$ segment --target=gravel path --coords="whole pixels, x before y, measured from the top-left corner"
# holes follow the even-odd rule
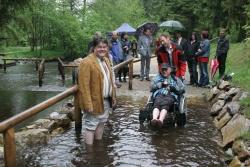
[[[133,81],[133,90],[128,90],[128,82],[126,83],[122,83],[122,87],[120,88],[118,88],[117,92],[118,96],[123,96],[121,95],[128,96],[133,96],[131,97],[137,98],[148,97],[150,93],[149,90],[150,84],[152,84],[148,81],[144,80],[145,81],[140,81],[139,78],[134,78]],[[205,92],[209,91],[208,90],[207,88],[194,87],[194,86],[187,85],[189,82],[189,77],[188,68],[186,74],[186,78],[187,80],[185,81],[186,87],[186,97],[203,97]],[[151,60],[150,69],[150,77],[152,80],[154,76],[158,73],[157,60],[156,58],[152,58]],[[136,62],[138,63],[134,63],[134,74],[140,74],[140,62]]]

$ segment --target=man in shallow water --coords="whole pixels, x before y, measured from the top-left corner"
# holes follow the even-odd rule
[[[106,57],[108,49],[108,41],[102,38],[98,38],[93,41],[93,53],[89,54],[87,57],[82,60],[79,66],[79,80],[78,78],[79,86],[79,103],[81,108],[85,114],[85,125],[86,129],[85,134],[85,140],[86,144],[91,145],[93,144],[95,139],[97,140],[101,140],[103,135],[104,127],[105,122],[107,122],[111,108],[116,104],[116,100],[115,89],[113,80],[114,80],[111,69],[110,63],[108,58]]]

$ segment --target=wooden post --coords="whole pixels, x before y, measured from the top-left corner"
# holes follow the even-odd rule
[[[132,86],[133,74],[133,61],[134,60],[130,61],[129,66],[129,90],[132,90]]]
[[[72,84],[75,84],[76,82],[76,68],[74,66],[72,69]]]
[[[43,82],[42,83],[43,71],[41,70],[44,70],[40,67],[42,66],[39,66],[38,73],[39,87],[41,87]]]
[[[63,83],[65,80],[65,71],[63,66],[61,64],[62,77]]]
[[[64,67],[62,65],[60,61],[58,63],[58,69],[60,74],[62,78],[63,84],[65,80],[65,78]]]
[[[44,61],[42,66],[43,68],[43,75],[44,77],[45,67],[45,61]]]
[[[42,60],[39,65],[38,69],[38,73],[39,87],[41,87],[43,83],[43,81],[42,81],[45,69],[44,61],[46,60]]]
[[[7,60],[3,59],[4,63],[4,72],[6,72],[6,61]]]
[[[35,63],[36,67],[36,71],[38,71],[38,64],[39,64],[37,60]]]
[[[75,93],[74,96],[74,109],[75,125],[75,129],[76,133],[81,133],[82,127],[82,115],[81,110],[79,104],[79,99],[77,95],[77,93]]]
[[[5,167],[15,167],[16,165],[16,151],[15,136],[15,132],[14,128],[11,128],[7,130],[3,133],[4,141],[4,153]]]

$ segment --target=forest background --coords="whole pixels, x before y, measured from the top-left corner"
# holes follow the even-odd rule
[[[250,5],[249,0],[177,0],[173,1],[167,0],[0,0],[0,52],[9,52],[16,56],[23,54],[27,56],[48,57],[58,56],[74,58],[84,55],[87,51],[87,45],[96,31],[100,31],[104,34],[114,30],[123,23],[126,22],[135,28],[145,22],[155,22],[160,23],[167,20],[179,20],[186,28],[184,34],[187,38],[192,31],[199,32],[204,29],[208,30],[210,34],[210,39],[217,37],[220,28],[225,28],[229,35],[231,42],[240,42],[248,38],[250,30]]]

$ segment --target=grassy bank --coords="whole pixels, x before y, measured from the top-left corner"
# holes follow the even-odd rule
[[[30,47],[7,47],[9,48],[4,48],[0,50],[1,53],[5,53],[7,55],[4,57],[13,58],[29,58],[33,57],[38,58],[42,58],[51,59],[59,57],[63,57],[64,53],[64,51],[60,50],[39,50],[39,49],[35,51],[31,51]]]
[[[226,73],[229,73],[234,72],[235,74],[233,77],[233,82],[234,84],[239,86],[245,90],[250,92],[250,86],[249,88],[250,80],[250,43],[237,43],[235,44],[230,44],[230,47],[227,59],[226,66]],[[216,45],[212,44],[211,55],[211,59],[215,54]],[[218,74],[215,76],[218,77]]]
[[[241,43],[231,44],[227,59],[226,68],[226,72],[229,73],[234,72],[235,74],[233,77],[233,84],[239,86],[245,90],[246,91],[250,92],[250,41],[249,43],[245,42],[247,43]],[[250,97],[249,97],[241,101],[241,105],[244,113],[245,113],[246,117],[250,118]],[[250,134],[245,135],[250,139]],[[215,47],[213,45],[213,53]]]

